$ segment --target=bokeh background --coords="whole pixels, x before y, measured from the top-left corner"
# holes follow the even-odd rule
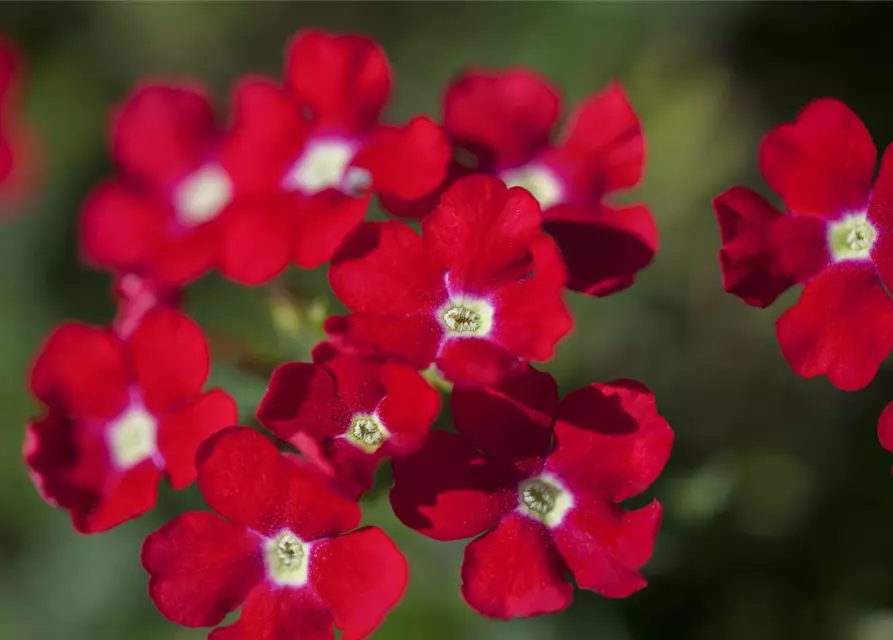
[[[571,609],[552,617],[503,623],[481,620],[462,604],[458,591],[462,543],[438,544],[402,528],[390,513],[384,490],[369,500],[365,518],[391,532],[412,562],[412,581],[406,598],[376,634],[375,639],[658,640],[885,640],[893,637],[893,458],[876,443],[876,419],[893,394],[893,368],[884,368],[869,388],[853,395],[837,391],[824,380],[800,380],[785,366],[774,338],[773,321],[798,295],[794,291],[767,311],[754,310],[722,292],[716,254],[719,242],[709,199],[735,182],[765,190],[755,169],[760,135],[817,96],[839,96],[861,115],[881,148],[893,138],[893,91],[888,40],[893,4],[880,3],[355,3],[38,3],[0,4],[0,30],[18,42],[28,61],[27,111],[45,139],[46,166],[41,186],[21,216],[0,226],[0,638],[7,640],[203,639],[204,631],[179,629],[159,616],[147,598],[138,553],[143,537],[179,511],[202,505],[195,489],[177,495],[164,487],[158,509],[107,534],[83,538],[72,531],[66,515],[42,503],[22,466],[20,453],[24,422],[36,409],[24,385],[28,363],[51,326],[68,317],[105,323],[110,317],[109,279],[77,264],[76,215],[88,189],[110,169],[105,136],[108,109],[141,77],[201,77],[217,92],[223,113],[229,85],[243,72],[280,73],[283,48],[292,33],[306,25],[368,33],[386,45],[399,82],[388,116],[399,121],[418,111],[436,115],[444,83],[466,65],[533,67],[551,77],[572,103],[617,77],[624,83],[644,124],[649,148],[646,180],[631,197],[650,203],[662,233],[660,256],[632,289],[603,300],[572,297],[578,326],[549,366],[565,391],[592,382],[632,376],[651,386],[678,436],[671,464],[653,491],[666,505],[665,523],[645,591],[621,602],[579,591]],[[261,371],[273,361],[301,359],[318,336],[318,319],[329,303],[323,273],[289,272],[273,287],[244,290],[212,276],[189,289],[189,311],[207,328],[215,351],[214,381],[235,395],[247,422],[266,385]]]

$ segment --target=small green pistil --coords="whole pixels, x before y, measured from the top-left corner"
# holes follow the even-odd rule
[[[831,255],[835,261],[851,259],[866,259],[870,257],[870,253],[877,237],[877,230],[869,221],[864,213],[848,215],[837,221],[830,224],[828,231],[828,244]]]
[[[458,333],[471,333],[480,331],[482,325],[481,314],[464,306],[454,306],[447,310],[443,315],[443,319],[444,323],[450,331]]]
[[[548,515],[555,507],[560,491],[558,488],[543,479],[536,478],[526,482],[521,486],[520,493],[520,500],[523,505],[532,512],[544,516]]]

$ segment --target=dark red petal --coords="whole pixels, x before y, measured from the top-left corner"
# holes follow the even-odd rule
[[[637,272],[650,265],[658,248],[658,231],[653,218],[647,207],[640,205],[617,209],[605,206],[589,209],[572,205],[558,205],[545,212],[544,229],[558,242],[568,273],[567,288],[589,295],[605,296],[633,285]]]
[[[431,432],[424,446],[416,454],[393,459],[394,485],[389,496],[395,515],[407,526],[425,535],[438,540],[454,540],[474,536],[496,525],[499,519],[517,505],[517,484],[519,480],[511,467],[491,461],[474,448],[468,441],[455,434],[435,430]]]
[[[882,447],[887,450],[893,452],[893,403],[889,403],[884,409],[879,419],[878,426],[878,435],[879,441]]]
[[[106,478],[104,483],[95,487],[100,493],[96,495],[96,502],[92,504],[88,501],[71,507],[72,524],[78,532],[86,534],[104,532],[134,518],[138,517],[151,510],[155,505],[157,498],[157,488],[162,475],[161,471],[150,459],[119,475]]]
[[[82,210],[79,228],[80,247],[85,261],[92,265],[118,271],[138,269],[150,264],[164,239],[165,212],[157,203],[117,181],[106,181],[91,192]]]
[[[658,413],[652,392],[638,382],[622,380],[610,383],[594,384],[572,392],[562,401],[555,424],[556,448],[545,464],[572,491],[585,490],[615,503],[637,495],[653,483],[667,462],[673,442],[673,433],[666,421]]]
[[[351,164],[369,170],[372,176],[372,187],[375,191],[402,200],[413,200],[422,198],[440,186],[446,177],[447,168],[452,156],[452,148],[442,129],[427,117],[415,117],[402,127],[388,126],[378,127],[368,139]]]
[[[571,604],[573,597],[573,586],[564,578],[565,568],[548,531],[542,524],[517,513],[513,513],[503,518],[496,528],[470,543],[466,549],[462,566],[462,594],[468,605],[484,616],[505,619],[533,616],[561,611]]]
[[[308,196],[297,194],[290,196],[290,213],[292,217],[291,250],[295,263],[302,268],[309,269],[317,267],[331,260],[335,253],[352,231],[358,227],[365,217],[371,196],[352,197],[332,189]]]
[[[339,350],[330,341],[316,344],[312,352],[312,361],[329,371],[334,377],[338,395],[351,410],[367,413],[374,412],[385,395],[386,391],[381,375],[382,362]]]
[[[481,155],[485,170],[510,167],[526,163],[536,153],[547,145],[560,111],[560,97],[554,87],[543,77],[527,69],[512,69],[501,72],[467,71],[447,88],[444,106],[444,126],[449,136],[476,154]]]
[[[446,339],[436,359],[435,364],[440,375],[448,381],[458,386],[473,387],[492,386],[511,376],[516,375],[522,368],[524,363],[519,357],[498,344],[486,339],[477,338]]]
[[[200,445],[209,437],[224,428],[235,425],[238,420],[238,411],[235,401],[225,392],[217,388],[206,393],[191,404],[173,413],[162,417],[158,434],[158,447],[171,483],[175,489],[185,488],[196,479],[195,455]]]
[[[559,404],[557,385],[550,375],[528,366],[520,374],[505,379],[497,386],[480,389],[456,387],[451,396],[451,408],[457,432],[490,457],[511,463],[531,458],[544,458],[550,447],[552,438],[552,422],[557,412]]]
[[[625,512],[615,506],[585,499],[577,495],[578,504],[566,514],[560,526],[552,531],[555,543],[580,588],[594,591],[607,598],[625,598],[646,586],[646,580],[638,570],[651,558],[663,511],[656,500],[638,511]]]
[[[210,358],[207,344],[201,328],[185,314],[173,310],[159,309],[146,316],[128,340],[128,347],[143,399],[148,407],[155,412],[169,410],[193,401],[200,393],[207,379],[210,368]]]
[[[216,265],[219,253],[221,220],[217,219],[194,228],[176,237],[169,237],[153,257],[152,274],[161,282],[170,286],[181,286],[192,282],[205,274]]]
[[[242,610],[238,621],[228,626],[216,629],[208,636],[209,640],[333,640],[332,616],[314,593],[308,589],[276,589],[266,586],[260,586],[251,592]]]
[[[888,290],[893,284],[893,145],[887,147],[884,153],[880,170],[872,193],[868,216],[871,223],[876,229],[877,237],[871,252],[871,257],[879,272],[881,279],[888,284]]]
[[[121,410],[128,400],[128,380],[124,347],[111,331],[90,326],[76,322],[69,322],[61,325],[49,336],[35,360],[30,373],[30,387],[33,394],[45,404],[76,417],[101,420],[111,418]]]
[[[148,592],[154,604],[165,617],[178,624],[189,627],[212,626],[219,624],[229,612],[238,608],[245,600],[252,589],[264,579],[264,569],[260,537],[242,526],[207,512],[188,512],[177,517],[146,538],[141,553],[142,565],[149,574]]]
[[[868,130],[858,117],[841,101],[826,98],[813,101],[800,112],[794,122],[781,125],[767,134],[760,146],[759,157],[760,170],[768,183],[781,197],[789,211],[803,215],[835,217],[846,212],[862,210],[867,206],[877,158],[877,151]]]
[[[444,194],[438,207],[421,222],[426,252],[449,270],[449,285],[455,292],[483,294],[498,286],[518,280],[531,272],[528,251],[532,242],[541,235],[541,213],[537,201],[526,190],[519,188],[506,189],[502,181],[493,177],[480,174],[458,180]]]
[[[409,226],[397,221],[361,224],[336,254],[329,270],[329,280],[335,294],[351,311],[386,316],[409,316],[435,309],[446,302],[444,271],[418,235]]]
[[[367,527],[322,542],[313,548],[310,564],[310,580],[319,597],[333,615],[335,626],[343,631],[343,640],[361,640],[368,637],[403,596],[408,582],[408,568],[406,559],[391,539],[378,527]]]
[[[381,358],[397,359],[419,369],[427,368],[435,359],[443,334],[443,327],[434,319],[433,314],[401,317],[355,313],[349,316],[334,316],[327,319],[325,325],[326,332],[345,346],[364,355]]]
[[[356,526],[360,519],[360,509],[355,503],[335,493],[324,477],[294,463],[280,454],[272,443],[257,432],[243,426],[219,432],[204,443],[197,456],[198,483],[207,503],[217,512],[258,532],[270,536],[287,527],[303,540],[310,541],[339,534]]]
[[[201,164],[214,143],[217,135],[212,107],[200,86],[193,84],[145,85],[136,88],[119,108],[114,124],[113,155],[124,171],[156,186],[166,188]]]
[[[312,109],[315,122],[324,125],[343,127],[352,132],[365,132],[375,125],[390,94],[392,81],[389,65],[383,49],[374,41],[359,35],[334,36],[317,29],[305,29],[298,34],[289,46],[286,64],[288,87],[296,100]]]
[[[392,362],[387,362],[380,369],[380,379],[386,394],[377,408],[378,415],[390,433],[390,437],[383,446],[389,454],[404,455],[415,451],[422,446],[432,424],[439,414],[441,405],[439,393],[415,370],[407,366]]]
[[[220,239],[220,270],[227,277],[239,283],[252,286],[267,282],[283,271],[291,260],[292,252],[289,235],[291,230],[289,199],[285,196],[272,196],[268,198],[244,199],[236,202],[228,208],[222,221]]]
[[[871,262],[850,260],[840,262],[825,270],[806,285],[797,304],[782,315],[776,325],[776,331],[783,355],[797,374],[808,378],[826,374],[831,383],[840,389],[850,391],[859,389],[869,384],[893,346],[893,301],[885,291]]]

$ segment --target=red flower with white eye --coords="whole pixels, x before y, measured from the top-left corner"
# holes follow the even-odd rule
[[[522,188],[507,189],[499,179],[482,175],[463,178],[445,192],[437,209],[422,221],[422,236],[401,222],[364,223],[335,255],[328,275],[334,293],[353,312],[349,316],[330,318],[325,327],[341,340],[375,354],[399,359],[421,370],[433,363],[450,382],[472,385],[490,384],[518,371],[525,360],[544,361],[550,359],[558,341],[568,333],[574,323],[561,297],[566,272],[553,240],[541,231],[540,211],[535,199]]]
[[[821,99],[808,104],[793,123],[783,124],[766,135],[759,148],[759,167],[766,181],[781,198],[788,212],[784,215],[753,190],[736,186],[713,200],[723,245],[720,251],[724,289],[753,306],[766,307],[794,284],[805,283],[799,302],[780,316],[776,328],[782,353],[795,372],[804,377],[824,375],[839,389],[854,390],[868,385],[893,346],[893,301],[884,289],[880,276],[888,275],[887,282],[893,282],[893,157],[888,149],[876,183],[872,187],[877,153],[871,137],[861,120],[844,104],[834,99]]]
[[[50,502],[70,511],[75,528],[82,533],[101,532],[146,512],[154,506],[158,482],[166,474],[175,488],[185,488],[196,478],[194,459],[197,448],[208,436],[237,422],[236,403],[222,390],[202,391],[209,373],[208,348],[200,328],[184,314],[161,309],[146,316],[133,332],[121,338],[113,330],[71,322],[62,325],[50,336],[33,365],[30,382],[32,392],[46,407],[46,415],[28,426],[24,454],[34,480],[42,495]]]
[[[117,311],[113,323],[113,328],[118,335],[125,338],[133,332],[145,316],[155,309],[180,309],[182,305],[183,292],[178,288],[161,285],[135,273],[128,273],[117,276],[113,284],[113,296],[117,302]]]
[[[371,488],[378,463],[383,459],[412,453],[421,447],[440,408],[440,396],[415,369],[395,362],[380,363],[354,355],[340,353],[331,344],[323,343],[314,348],[313,363],[289,363],[281,365],[273,372],[267,391],[257,411],[258,421],[282,440],[288,441],[323,468],[331,477],[343,485],[348,495],[356,496]]]
[[[483,172],[500,177],[507,185],[524,187],[536,197],[542,209],[545,229],[556,239],[568,269],[568,288],[601,297],[633,285],[636,273],[650,264],[658,246],[658,232],[649,210],[643,205],[617,207],[604,202],[610,194],[636,186],[641,179],[644,162],[644,139],[638,119],[620,85],[616,83],[584,100],[571,115],[564,130],[553,140],[553,136],[561,111],[561,96],[547,80],[526,68],[497,72],[470,70],[448,86],[443,107],[444,128],[455,148],[455,161],[450,171],[453,180],[473,172]],[[395,214],[418,217],[427,214],[435,202],[402,203],[391,199],[386,203]]]
[[[360,524],[360,507],[331,489],[323,476],[279,453],[275,446],[258,433],[242,426],[221,432],[206,443],[198,455],[198,484],[208,504],[216,513],[188,511],[146,538],[142,552],[142,564],[149,574],[149,595],[163,616],[186,627],[217,626],[230,611],[243,607],[238,621],[210,632],[210,640],[276,640],[280,639],[333,640],[333,624],[343,631],[343,640],[361,640],[368,637],[403,596],[409,575],[405,559],[387,535],[375,526],[348,531]]]
[[[639,383],[628,381],[589,385],[559,400],[555,382],[549,375],[530,368],[493,389],[455,389],[451,399],[457,434],[434,430],[423,448],[415,455],[395,460],[391,502],[396,515],[406,525],[436,540],[456,540],[480,535],[466,547],[462,571],[462,594],[470,606],[486,617],[513,618],[556,612],[568,606],[574,596],[568,573],[579,587],[613,598],[626,597],[647,585],[639,570],[651,556],[661,517],[661,508],[657,500],[636,511],[623,511],[619,503],[644,491],[656,479],[668,459],[674,434],[656,409],[653,394]]]
[[[284,87],[262,77],[247,78],[237,87],[234,99],[234,126],[225,153],[236,174],[236,190],[254,199],[254,206],[243,208],[224,232],[222,271],[229,277],[251,285],[270,279],[292,260],[301,268],[312,268],[328,262],[345,237],[364,219],[372,194],[387,194],[406,199],[420,198],[442,183],[451,152],[443,131],[427,117],[416,117],[403,126],[384,125],[379,120],[391,92],[392,78],[387,58],[378,43],[358,35],[334,36],[314,29],[299,32],[288,49]]]
[[[38,154],[37,137],[29,125],[23,121],[20,111],[21,67],[19,56],[13,44],[0,38],[0,218],[18,209],[23,198],[32,190],[37,171]]]
[[[215,123],[213,109],[200,87],[186,84],[145,84],[135,89],[117,111],[112,128],[112,153],[120,172],[92,192],[82,211],[80,238],[84,258],[90,264],[116,272],[138,272],[167,285],[181,285],[193,280],[215,266],[218,257],[220,230],[234,196],[233,177],[220,152],[221,134]]]

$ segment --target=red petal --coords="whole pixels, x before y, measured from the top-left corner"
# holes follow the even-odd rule
[[[782,315],[777,322],[776,331],[783,355],[797,374],[807,378],[826,374],[831,383],[840,389],[850,391],[859,389],[869,384],[893,346],[893,301],[885,291],[871,262],[843,261],[825,270],[806,285],[797,304]]]
[[[548,532],[542,524],[513,512],[504,518],[495,529],[469,544],[465,551],[462,567],[462,594],[467,603],[476,611],[487,617],[506,619],[533,616],[561,611],[571,604],[573,597],[573,586],[564,578],[565,568]]]
[[[417,371],[407,366],[388,361],[380,369],[380,379],[385,388],[385,395],[377,408],[377,413],[391,435],[383,447],[390,455],[403,455],[416,451],[422,446],[432,424],[440,412],[440,395]]]
[[[446,339],[437,357],[435,364],[439,373],[447,380],[458,386],[477,387],[494,385],[511,376],[515,375],[521,370],[523,363],[521,359],[501,346],[487,339],[473,338]]]
[[[401,200],[413,200],[422,198],[440,186],[446,177],[447,168],[452,156],[452,148],[442,129],[427,117],[415,117],[402,127],[382,126],[376,129],[353,161],[353,165],[369,170],[372,176],[374,190]]]
[[[668,460],[673,441],[673,433],[666,421],[658,414],[653,395],[646,387],[634,381],[623,380],[605,384],[593,384],[573,392],[562,401],[555,426],[556,448],[545,465],[567,485],[572,493],[582,490],[595,493],[607,500],[618,502],[639,494],[654,482]]]
[[[568,271],[568,288],[588,295],[605,296],[622,290],[632,285],[638,272],[651,263],[658,247],[658,231],[652,216],[647,207],[639,205],[618,209],[602,206],[597,209],[589,209],[571,205],[558,205],[545,212],[544,228],[558,243]]]
[[[291,248],[295,262],[301,268],[309,269],[317,267],[331,260],[335,253],[352,231],[356,229],[364,219],[370,200],[370,196],[354,197],[345,195],[333,188],[309,196],[297,195],[291,196],[290,203],[293,210],[289,211],[292,217]]]
[[[348,316],[333,316],[326,320],[325,329],[328,334],[350,348],[364,355],[380,358],[398,359],[418,369],[427,368],[435,359],[443,334],[443,329],[432,315],[417,315],[403,318],[383,315],[355,314]]]
[[[893,283],[893,144],[885,150],[880,170],[871,197],[868,215],[870,222],[875,226],[877,233],[877,238],[871,252],[871,257],[875,264],[883,281],[888,284],[888,290]]]
[[[406,526],[437,540],[454,540],[474,536],[496,525],[499,519],[517,505],[517,484],[520,479],[510,466],[493,462],[476,450],[469,442],[457,435],[441,431],[432,431],[422,449],[410,456],[395,458],[393,462],[394,484],[389,497],[395,514]]]
[[[75,322],[61,324],[49,337],[34,362],[30,376],[30,387],[35,396],[45,404],[76,417],[101,420],[111,418],[121,410],[128,400],[128,380],[124,349],[121,343],[110,331]]]
[[[336,627],[343,631],[343,640],[361,640],[368,637],[403,596],[408,582],[408,568],[406,560],[395,544],[382,530],[375,527],[367,527],[350,533],[327,540],[314,547],[311,558],[311,581],[319,597],[332,613]]]
[[[358,525],[361,513],[357,505],[334,492],[322,475],[318,475],[282,456],[271,442],[255,431],[241,426],[220,432],[206,441],[197,456],[199,486],[209,506],[222,515],[265,535],[273,535],[286,526],[305,542],[338,534]]]
[[[580,588],[594,591],[607,598],[625,598],[646,586],[646,580],[638,570],[651,557],[663,513],[660,504],[654,501],[644,508],[631,512],[625,512],[611,505],[589,500],[582,504],[581,496],[577,496],[578,505],[567,513],[561,525],[552,531],[555,543]]]
[[[878,426],[878,435],[879,441],[882,447],[887,450],[893,452],[893,403],[889,403],[884,409],[879,419]]]
[[[217,134],[212,107],[200,86],[193,84],[167,85],[144,85],[136,88],[120,107],[114,123],[113,154],[124,171],[160,188],[170,188],[174,182],[200,165],[216,140]]]
[[[183,489],[196,479],[195,456],[199,447],[206,439],[224,428],[235,425],[238,420],[238,411],[235,401],[225,392],[217,388],[208,392],[186,407],[162,418],[158,435],[158,448],[164,460],[165,469],[175,489]]]
[[[526,190],[519,188],[507,189],[500,179],[484,175],[477,175],[458,180],[444,194],[439,205],[422,223],[426,252],[449,269],[449,285],[455,292],[483,294],[498,286],[515,281],[529,274],[530,270],[528,251],[532,242],[541,235],[541,215],[538,203]]]
[[[255,200],[247,199],[240,201],[229,207],[221,224],[221,245],[220,270],[227,277],[239,283],[251,286],[262,284],[272,279],[284,270],[290,261],[292,253],[289,238],[291,227],[287,214],[291,213],[288,198],[281,196]]]
[[[334,36],[316,29],[305,29],[298,34],[289,46],[286,67],[288,87],[296,99],[312,108],[314,119],[319,124],[343,127],[352,132],[365,132],[375,125],[390,94],[392,81],[389,65],[383,49],[374,41],[359,35]]]
[[[244,527],[207,512],[189,512],[179,516],[148,536],[143,544],[141,557],[143,566],[149,574],[148,590],[151,599],[162,614],[175,623],[189,627],[211,626],[219,624],[228,613],[238,608],[245,600],[251,590],[263,580],[264,570],[260,538]]]
[[[769,185],[779,194],[789,210],[798,214],[835,217],[845,212],[863,210],[868,203],[877,156],[877,151],[868,130],[858,117],[843,103],[834,99],[820,99],[810,103],[800,112],[794,122],[781,125],[767,134],[760,147],[759,156],[760,169]]]
[[[238,621],[231,625],[214,630],[207,640],[333,640],[332,617],[328,610],[309,589],[278,589],[262,586],[253,590],[250,594]]]
[[[199,395],[207,379],[210,368],[210,358],[207,344],[201,328],[187,316],[177,311],[160,309],[146,316],[128,340],[128,346],[143,398],[147,406],[154,411],[162,411],[174,409],[191,402]]]
[[[555,88],[543,77],[527,69],[512,69],[500,72],[469,71],[452,83],[447,89],[444,106],[444,125],[447,132],[460,146],[466,146],[474,153],[480,155],[484,170],[489,171],[524,164],[548,144],[552,129],[558,118],[560,110],[560,98]]]
[[[418,235],[408,225],[395,221],[362,224],[334,256],[329,272],[329,280],[335,294],[351,311],[386,316],[409,316],[435,309],[446,302],[444,271]]]
[[[152,273],[159,281],[170,286],[181,286],[189,283],[202,276],[215,266],[219,254],[221,221],[218,219],[196,227],[177,237],[169,237],[154,257]]]

